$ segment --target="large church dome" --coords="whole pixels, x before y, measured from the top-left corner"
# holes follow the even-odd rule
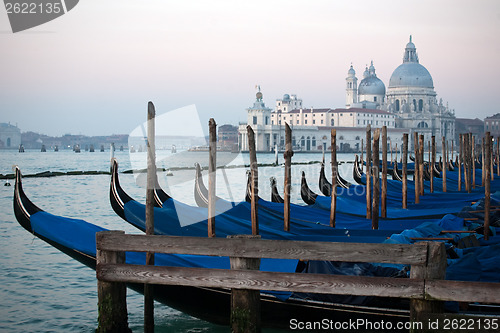
[[[389,88],[396,87],[418,87],[433,88],[433,81],[431,76],[427,69],[423,66],[418,63],[407,62],[402,64],[395,69],[389,81]]]
[[[406,45],[403,63],[395,69],[389,81],[389,88],[406,87],[413,87],[434,88],[432,77],[426,68],[419,63],[418,56],[416,52],[416,48],[412,41],[410,35],[410,41]]]

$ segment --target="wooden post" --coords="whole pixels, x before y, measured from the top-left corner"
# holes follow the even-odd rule
[[[435,136],[432,136],[431,139],[431,157],[430,162],[431,168],[430,172],[431,176],[430,183],[430,193],[433,193],[434,191],[434,171],[436,160],[436,153]]]
[[[290,206],[291,184],[291,159],[293,155],[292,144],[292,133],[291,129],[287,123],[285,123],[285,130],[286,148],[284,154],[285,164],[284,187],[284,231],[290,231]]]
[[[415,158],[414,167],[414,176],[415,198],[415,204],[419,204],[420,202],[420,173],[419,162],[420,158],[419,147],[419,139],[418,132],[414,132],[414,136],[413,140],[414,146],[414,154]]]
[[[475,159],[476,161],[475,144],[475,138],[476,137],[472,136],[472,145],[471,143],[472,153],[472,187],[474,190],[476,186],[476,182],[475,180],[476,176]]]
[[[337,186],[337,175],[338,169],[336,151],[336,129],[331,129],[331,158],[332,180],[331,206],[330,215],[330,226],[335,228],[336,222],[336,208]]]
[[[146,235],[154,235],[154,200],[155,187],[157,183],[156,175],[155,150],[155,108],[152,102],[148,102],[148,107],[147,124],[148,129],[147,136],[147,154],[148,158],[147,173],[146,212],[145,210],[146,225],[145,227]],[[154,332],[154,307],[153,286],[145,283],[144,288],[144,329],[145,333]],[[148,252],[146,254],[146,265],[154,265],[154,253]]]
[[[372,169],[373,181],[373,190],[372,213],[372,229],[376,230],[378,229],[379,213],[380,188],[379,171],[380,166],[379,153],[379,147],[380,129],[376,128],[373,139],[373,148],[372,152],[373,158],[372,157],[373,163]]]
[[[469,133],[465,134],[466,140],[466,152],[467,161],[466,166],[467,164],[467,169],[466,188],[468,193],[472,192],[471,191],[471,183],[472,185],[471,178],[471,164],[472,160],[471,153],[471,142]]]
[[[96,268],[97,276],[98,302],[98,327],[95,332],[97,333],[118,332],[132,332],[128,326],[128,317],[126,297],[126,283],[104,282],[99,279],[99,270]],[[121,264],[125,263],[125,252],[115,252],[98,250],[96,254],[96,258],[97,268],[104,264]],[[101,231],[96,234],[96,244],[100,244],[102,235],[106,233],[124,234],[124,231]]]
[[[427,262],[423,265],[412,265],[410,271],[410,278],[415,278],[429,280],[445,280],[447,262],[445,245],[441,242],[427,242]],[[444,309],[442,301],[432,301],[417,299],[410,299],[410,321],[423,323],[423,330],[410,329],[410,332],[428,332],[429,328],[425,326],[428,322],[426,318],[426,314],[433,313],[442,313]]]
[[[364,148],[363,139],[361,139],[361,151],[360,160],[362,166],[363,163],[363,156]]]
[[[209,183],[208,193],[209,196],[208,201],[208,237],[216,237],[215,228],[215,219],[216,211],[215,213],[216,189],[216,154],[217,144],[216,123],[214,119],[210,117],[209,124]]]
[[[451,155],[452,158],[450,159],[454,161],[454,139],[452,139],[451,142],[451,154],[452,156]]]
[[[419,160],[419,178],[420,186],[419,184],[420,195],[423,196],[424,194],[424,136],[422,133],[419,137],[419,155],[420,153]]]
[[[233,288],[231,291],[231,311],[230,315],[231,331],[235,333],[254,333],[261,332],[261,327],[260,290],[255,290],[237,289]],[[230,268],[238,270],[260,270],[260,258],[252,258],[230,257]],[[260,239],[260,236],[256,235],[234,235],[227,238],[237,238],[246,241],[249,239]]]
[[[402,154],[402,207],[403,209],[407,209],[407,170],[408,148],[408,133],[404,133],[403,135]]]
[[[442,153],[443,157],[442,164],[442,190],[443,192],[447,192],[446,179],[447,168],[446,153],[445,138],[443,135],[442,140]]]
[[[482,148],[481,146],[482,152],[481,160],[482,174],[482,186],[485,186],[485,173],[486,175],[485,168],[485,137],[483,137],[482,140]]]
[[[498,137],[497,138],[496,150],[496,154],[497,172],[497,176],[499,176],[500,178],[500,136]]]
[[[258,212],[258,170],[256,152],[255,141],[255,137],[254,132],[250,125],[248,125],[247,130],[249,145],[250,164],[251,178],[251,215],[252,231],[252,235],[259,235]]]
[[[390,159],[391,163],[392,166],[393,160],[393,153],[392,144],[392,140],[389,140],[389,145],[391,157]]]
[[[491,136],[490,137],[490,144],[489,142],[490,150],[490,173],[491,181],[495,180],[494,179],[494,172],[493,157],[492,159],[493,153],[493,144],[492,140],[493,140]],[[475,167],[475,162],[473,163],[474,167]],[[471,135],[472,137],[472,132]]]
[[[490,132],[485,132],[485,162],[486,168],[485,183],[484,187],[485,191],[484,208],[484,239],[487,240],[489,239],[490,215],[490,194],[491,196],[490,189],[490,176],[491,168],[490,170],[491,154],[491,141]]]
[[[368,124],[366,130],[366,209],[367,207],[366,214],[366,218],[371,220],[372,213],[371,190],[371,126],[372,125]]]
[[[396,142],[395,147],[395,161],[397,164],[398,160],[398,146]]]
[[[463,153],[462,151],[463,149],[462,134],[459,134],[459,156],[458,175],[458,187],[457,189],[460,193],[461,189],[462,178],[461,175],[461,170],[463,162]]]
[[[387,215],[387,126],[383,126],[382,129],[382,174],[381,197],[381,217],[386,219]],[[391,150],[391,156],[392,154],[392,148]],[[392,156],[391,159],[392,161]]]

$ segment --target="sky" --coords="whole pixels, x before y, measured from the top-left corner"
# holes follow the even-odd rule
[[[194,104],[204,127],[208,127],[208,118],[213,117],[219,125],[246,121],[246,110],[255,100],[255,86],[259,84],[267,106],[274,107],[276,100],[286,94],[297,94],[305,107],[323,108],[340,108],[345,106],[345,79],[351,62],[360,79],[366,65],[373,60],[377,75],[387,86],[393,70],[402,63],[404,48],[411,34],[422,65],[426,67],[432,76],[437,94],[461,118],[483,118],[499,112],[496,101],[500,71],[500,45],[496,37],[500,30],[500,1],[496,0],[342,1],[320,0],[187,1],[153,0],[84,0],[66,14],[50,22],[22,32],[12,33],[5,8],[0,8],[0,121],[17,125],[22,132],[31,131],[53,136],[68,134],[102,135],[127,134],[146,120],[148,100],[155,104],[157,115]]]

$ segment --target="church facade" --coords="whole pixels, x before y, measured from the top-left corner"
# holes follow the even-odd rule
[[[331,128],[336,128],[340,150],[349,151],[361,149],[361,141],[365,135],[365,128],[369,124],[374,128],[388,126],[388,135],[392,138],[391,143],[400,147],[403,133],[409,133],[411,147],[414,131],[424,135],[425,142],[430,141],[432,136],[436,136],[436,142],[440,144],[442,136],[447,140],[454,140],[455,132],[455,111],[444,105],[442,99],[438,101],[432,77],[426,68],[420,64],[412,36],[405,47],[402,64],[395,69],[390,78],[388,88],[377,76],[373,62],[364,69],[362,81],[358,82],[354,68],[350,66],[346,80],[346,101],[345,108],[326,108],[316,109],[303,107],[303,102],[295,95],[285,94],[282,99],[278,99],[274,109],[265,107],[259,87],[255,104],[247,109],[248,123],[257,135],[257,151],[271,151],[276,145],[280,149],[284,149],[284,123],[290,124],[296,137],[294,147],[299,150],[312,151],[329,147],[328,141]],[[248,150],[246,139],[246,126],[240,125],[239,132],[239,149]]]

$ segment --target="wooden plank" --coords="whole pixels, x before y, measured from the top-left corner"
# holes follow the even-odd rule
[[[98,278],[102,281],[158,284],[173,285],[186,285],[195,287],[232,288],[254,290],[264,290],[287,291],[310,293],[323,293],[343,295],[378,296],[384,297],[423,298],[424,281],[420,279],[399,279],[383,277],[348,276],[344,275],[285,273],[244,270],[209,269],[202,268],[180,267],[150,266],[145,270],[143,266],[124,264],[111,264],[97,267]]]
[[[216,212],[215,208],[216,194],[216,158],[217,144],[216,123],[214,119],[210,117],[209,122],[209,165],[208,198],[208,237],[215,237],[216,234],[215,229],[215,218]]]
[[[341,243],[276,240],[256,240],[209,238],[176,236],[114,235],[108,235],[97,233],[97,249],[112,251],[126,251],[186,254],[216,256],[227,256],[229,252],[232,256],[253,258],[275,258],[313,260],[329,260],[359,262],[399,263],[404,264],[420,264],[426,261],[426,243],[419,243],[410,245],[406,244]]]
[[[497,296],[500,295],[500,283],[479,282],[463,281],[441,280],[428,280],[425,284],[426,299],[435,299],[445,301],[470,302],[491,303],[500,304],[500,298]]]

